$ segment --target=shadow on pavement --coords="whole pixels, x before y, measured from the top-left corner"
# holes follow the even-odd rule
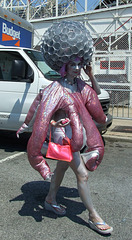
[[[6,153],[7,152],[21,151],[25,151],[27,146],[28,141],[31,135],[31,133],[24,133],[20,136],[19,140],[16,136],[16,132],[10,131],[2,131],[1,129],[0,134],[0,143],[1,149],[4,149]]]
[[[15,201],[24,201],[24,203],[22,207],[19,211],[19,215],[24,216],[32,216],[35,220],[37,222],[41,222],[45,215],[45,217],[54,218],[54,219],[58,217],[56,214],[45,210],[44,205],[44,201],[46,196],[48,192],[50,183],[48,182],[39,181],[35,181],[33,182],[29,182],[23,185],[21,189],[22,193],[22,194],[10,200],[10,202]],[[59,199],[58,203],[59,203],[66,207],[67,212],[66,215],[71,221],[84,225],[88,226],[88,223],[87,223],[77,215],[82,213],[82,212],[86,210],[86,209],[82,203],[69,199],[70,198],[79,198],[78,191],[78,190],[74,188],[60,187],[59,192],[58,190],[57,198]]]

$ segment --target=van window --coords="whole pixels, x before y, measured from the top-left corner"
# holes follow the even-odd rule
[[[9,52],[5,51],[1,51],[0,54],[0,81],[4,81],[27,82],[33,82],[33,71],[26,61],[25,61],[19,53],[14,51]],[[30,74],[30,78],[29,76]]]
[[[24,51],[26,52],[26,53],[32,60],[39,69],[42,72],[46,79],[51,80],[51,81],[56,80],[60,78],[60,74],[53,70],[47,65],[41,52],[37,52],[39,51],[25,49]]]

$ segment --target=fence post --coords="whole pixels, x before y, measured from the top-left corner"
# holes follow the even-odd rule
[[[129,74],[130,88],[130,108],[132,108],[132,58],[130,55],[129,60],[129,64],[130,62],[129,67]]]

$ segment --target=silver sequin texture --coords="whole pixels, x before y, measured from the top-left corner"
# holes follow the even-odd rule
[[[51,27],[47,29],[43,36],[42,41],[41,49],[44,56],[46,62],[53,70],[58,71],[60,70],[63,65],[64,64],[77,57],[83,58],[83,63],[86,64],[91,61],[91,59],[93,52],[93,45],[92,38],[89,32],[85,27],[84,25],[79,22],[73,21],[62,21],[58,23],[54,23]]]

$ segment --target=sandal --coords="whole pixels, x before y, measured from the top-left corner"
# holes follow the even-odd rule
[[[63,216],[67,213],[66,212],[65,208],[60,205],[51,204],[46,201],[45,202],[45,209],[49,211],[51,211],[57,214],[58,215]]]
[[[88,220],[88,223],[91,229],[92,229],[99,233],[104,234],[109,234],[113,231],[113,227],[110,227],[106,229],[99,229],[97,225],[108,225],[104,222],[94,222],[90,220]]]

